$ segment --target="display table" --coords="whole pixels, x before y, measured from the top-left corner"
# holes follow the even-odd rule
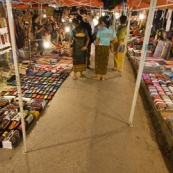
[[[162,133],[164,137],[166,142],[169,149],[172,149],[173,147],[173,135],[172,124],[168,123],[168,120],[173,119],[173,110],[158,110],[158,109],[154,103],[151,93],[151,92],[149,89],[149,88],[144,81],[143,79],[141,82],[141,87],[143,90],[146,96],[147,100],[149,103],[152,110],[151,110],[152,112],[155,116],[157,122],[156,122],[158,127]],[[134,57],[136,56],[131,56],[127,53],[128,58],[131,64],[135,74],[137,75],[138,67],[140,59],[141,58]],[[169,75],[171,72],[172,71],[167,71],[163,70],[166,63],[166,65],[167,65],[166,61],[161,59],[157,59],[156,62],[158,61],[161,62],[162,65],[159,66],[161,67],[160,69],[161,73]],[[171,62],[167,63],[170,64],[171,64]],[[155,123],[154,121],[153,123]],[[149,61],[149,58],[148,59]],[[147,59],[146,60],[147,62]]]

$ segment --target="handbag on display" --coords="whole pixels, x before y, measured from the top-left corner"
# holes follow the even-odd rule
[[[20,138],[20,134],[18,130],[11,130],[2,142],[3,148],[6,148],[11,149],[15,147],[18,143],[21,137]]]
[[[0,137],[0,148],[2,148],[3,147],[2,142],[8,134],[8,132],[6,130]]]
[[[0,126],[0,130],[4,130],[10,123],[10,120],[6,119],[5,119],[1,122]]]

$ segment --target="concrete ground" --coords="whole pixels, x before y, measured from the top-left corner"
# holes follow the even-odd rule
[[[110,57],[108,69],[107,80],[103,81],[98,81],[91,79],[94,75],[94,71],[88,70],[85,72],[86,78],[80,78],[75,81],[72,78],[72,73],[66,80],[60,88],[53,99],[49,104],[44,113],[36,123],[33,128],[27,136],[27,142],[28,154],[22,154],[23,148],[23,143],[13,150],[4,149],[0,150],[0,172],[9,173],[164,173],[173,172],[172,166],[160,151],[155,138],[155,133],[150,121],[149,116],[143,105],[141,96],[138,97],[137,104],[135,111],[134,122],[134,127],[132,128],[127,125],[129,117],[135,84],[135,78],[130,64],[126,58],[123,74],[120,78],[118,72],[111,71],[113,64],[113,56]]]

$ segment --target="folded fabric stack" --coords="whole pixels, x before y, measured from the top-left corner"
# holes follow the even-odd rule
[[[151,74],[153,73],[146,74],[148,73],[143,73],[142,76],[143,80],[147,87],[154,103],[157,109],[160,110],[173,110],[173,84],[170,80],[169,76],[160,74],[161,73]]]
[[[134,53],[133,48],[128,48],[128,53],[130,56],[134,56]]]
[[[133,44],[134,51],[135,50],[142,50],[142,48],[143,42],[141,41],[135,41]]]
[[[143,72],[146,73],[154,73],[152,74],[157,73],[161,73],[161,71],[159,63],[154,61],[146,61],[145,63]]]
[[[134,50],[134,56],[141,56],[141,52],[143,51],[139,50]]]

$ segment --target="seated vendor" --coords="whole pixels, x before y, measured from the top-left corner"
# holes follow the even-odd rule
[[[132,35],[135,37],[139,35],[139,30],[137,25],[136,27],[135,27],[132,29],[133,31]]]

